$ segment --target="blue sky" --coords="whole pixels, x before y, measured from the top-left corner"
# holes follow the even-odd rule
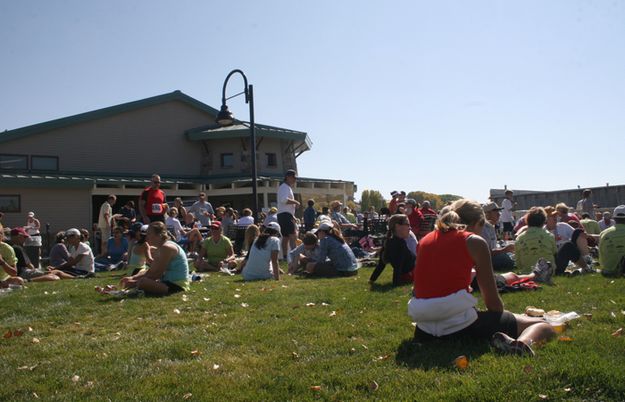
[[[256,122],[308,132],[314,148],[297,159],[301,176],[354,180],[360,189],[377,189],[386,195],[396,189],[458,194],[484,201],[490,188],[503,188],[548,190],[625,183],[623,153],[625,138],[625,1],[412,1],[390,2],[334,1],[297,2],[283,1],[49,1],[0,1],[0,130],[16,128],[168,92],[178,89],[218,109],[223,81],[230,69],[241,68],[255,88]],[[247,108],[242,99],[234,99],[229,106],[239,118],[247,119]],[[243,85],[234,78],[228,88],[237,93]]]

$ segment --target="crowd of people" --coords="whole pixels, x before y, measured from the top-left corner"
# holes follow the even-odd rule
[[[413,283],[413,295],[408,304],[408,313],[416,323],[415,340],[444,339],[465,336],[488,338],[497,349],[510,353],[534,355],[533,346],[553,337],[554,331],[544,320],[506,312],[499,292],[522,283],[551,283],[553,275],[574,276],[597,272],[599,266],[604,276],[623,276],[625,267],[625,205],[618,206],[611,212],[596,213],[590,190],[585,190],[575,209],[561,203],[551,206],[535,206],[519,215],[512,192],[507,190],[501,206],[493,202],[482,204],[462,198],[436,212],[428,201],[418,202],[401,191],[392,191],[390,204],[379,210],[353,211],[337,199],[318,210],[313,199],[302,209],[293,192],[297,178],[296,171],[288,170],[277,192],[277,206],[255,217],[249,208],[239,212],[227,205],[213,208],[203,192],[189,208],[178,197],[168,206],[159,175],[155,174],[138,199],[138,214],[131,200],[116,214],[112,213],[117,197],[111,194],[101,206],[97,226],[100,237],[91,244],[88,231],[73,228],[58,233],[45,267],[41,267],[41,226],[33,212],[28,213],[25,226],[0,231],[0,285],[21,285],[27,281],[51,281],[93,277],[97,271],[127,270],[120,282],[122,288],[139,290],[152,295],[164,295],[189,290],[192,272],[222,272],[232,275],[240,274],[244,281],[279,279],[284,274],[308,277],[340,277],[357,275],[364,260],[376,266],[368,280],[373,284],[387,266],[392,270],[392,286]],[[228,235],[232,228],[245,231],[239,250]],[[487,310],[478,312],[474,292],[479,290]],[[287,263],[287,273],[280,268],[280,259]],[[92,245],[100,248],[100,253],[94,256]],[[299,208],[302,219],[296,217]]]

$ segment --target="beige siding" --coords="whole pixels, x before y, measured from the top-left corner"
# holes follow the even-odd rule
[[[2,153],[29,154],[59,156],[59,170],[67,172],[76,172],[134,174],[150,175],[154,172],[160,172],[164,175],[195,176],[200,174],[201,143],[188,141],[184,134],[185,130],[207,124],[213,120],[211,116],[180,101],[169,102],[57,129],[8,142],[2,144]]]
[[[208,149],[208,154],[205,159],[208,168],[205,174],[232,174],[249,173],[250,169],[247,161],[250,154],[249,140],[245,138],[237,138],[229,140],[216,140],[206,141]],[[268,138],[263,138],[257,150],[257,169],[259,175],[268,174],[283,174],[285,170],[283,162],[283,146],[280,140]],[[221,168],[221,153],[233,153],[234,164],[232,168]],[[266,153],[276,153],[277,167],[268,167]]]
[[[3,225],[9,227],[26,225],[26,214],[32,210],[41,223],[43,233],[46,223],[50,223],[51,233],[73,227],[91,229],[91,188],[77,189],[8,188],[1,188],[0,194],[19,194],[21,198],[21,213],[5,213],[3,220]]]

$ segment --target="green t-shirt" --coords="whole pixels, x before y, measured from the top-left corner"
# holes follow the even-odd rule
[[[216,244],[210,236],[205,239],[202,243],[202,247],[206,252],[206,258],[208,263],[212,265],[216,265],[221,261],[228,257],[228,251],[232,248],[232,244],[228,237],[222,235],[218,242]]]
[[[597,221],[590,219],[586,218],[588,219],[582,219],[580,222],[584,228],[587,234],[595,234],[597,235],[601,233],[601,230]]]
[[[5,262],[12,266],[15,266],[17,259],[13,248],[8,244],[0,241],[0,255]],[[4,281],[10,277],[10,276],[5,270],[3,265],[0,269],[0,281]]]
[[[544,258],[548,261],[555,267],[555,255],[557,251],[554,236],[542,228],[534,227],[530,227],[516,239],[515,246],[515,257],[517,272],[523,274],[531,272],[539,258]]]
[[[600,236],[599,247],[599,260],[603,274],[612,274],[617,273],[618,264],[623,256],[625,256],[625,224],[615,224],[615,225],[603,231]]]

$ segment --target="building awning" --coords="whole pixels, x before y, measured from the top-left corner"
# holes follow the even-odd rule
[[[250,135],[249,123],[238,122],[231,126],[223,127],[216,125],[201,127],[189,130],[185,133],[188,139],[192,141],[215,140],[219,140],[233,138],[248,138]],[[293,147],[296,154],[300,154],[312,148],[312,142],[306,133],[282,128],[258,124],[255,124],[257,138],[270,138],[284,140],[294,142]]]

